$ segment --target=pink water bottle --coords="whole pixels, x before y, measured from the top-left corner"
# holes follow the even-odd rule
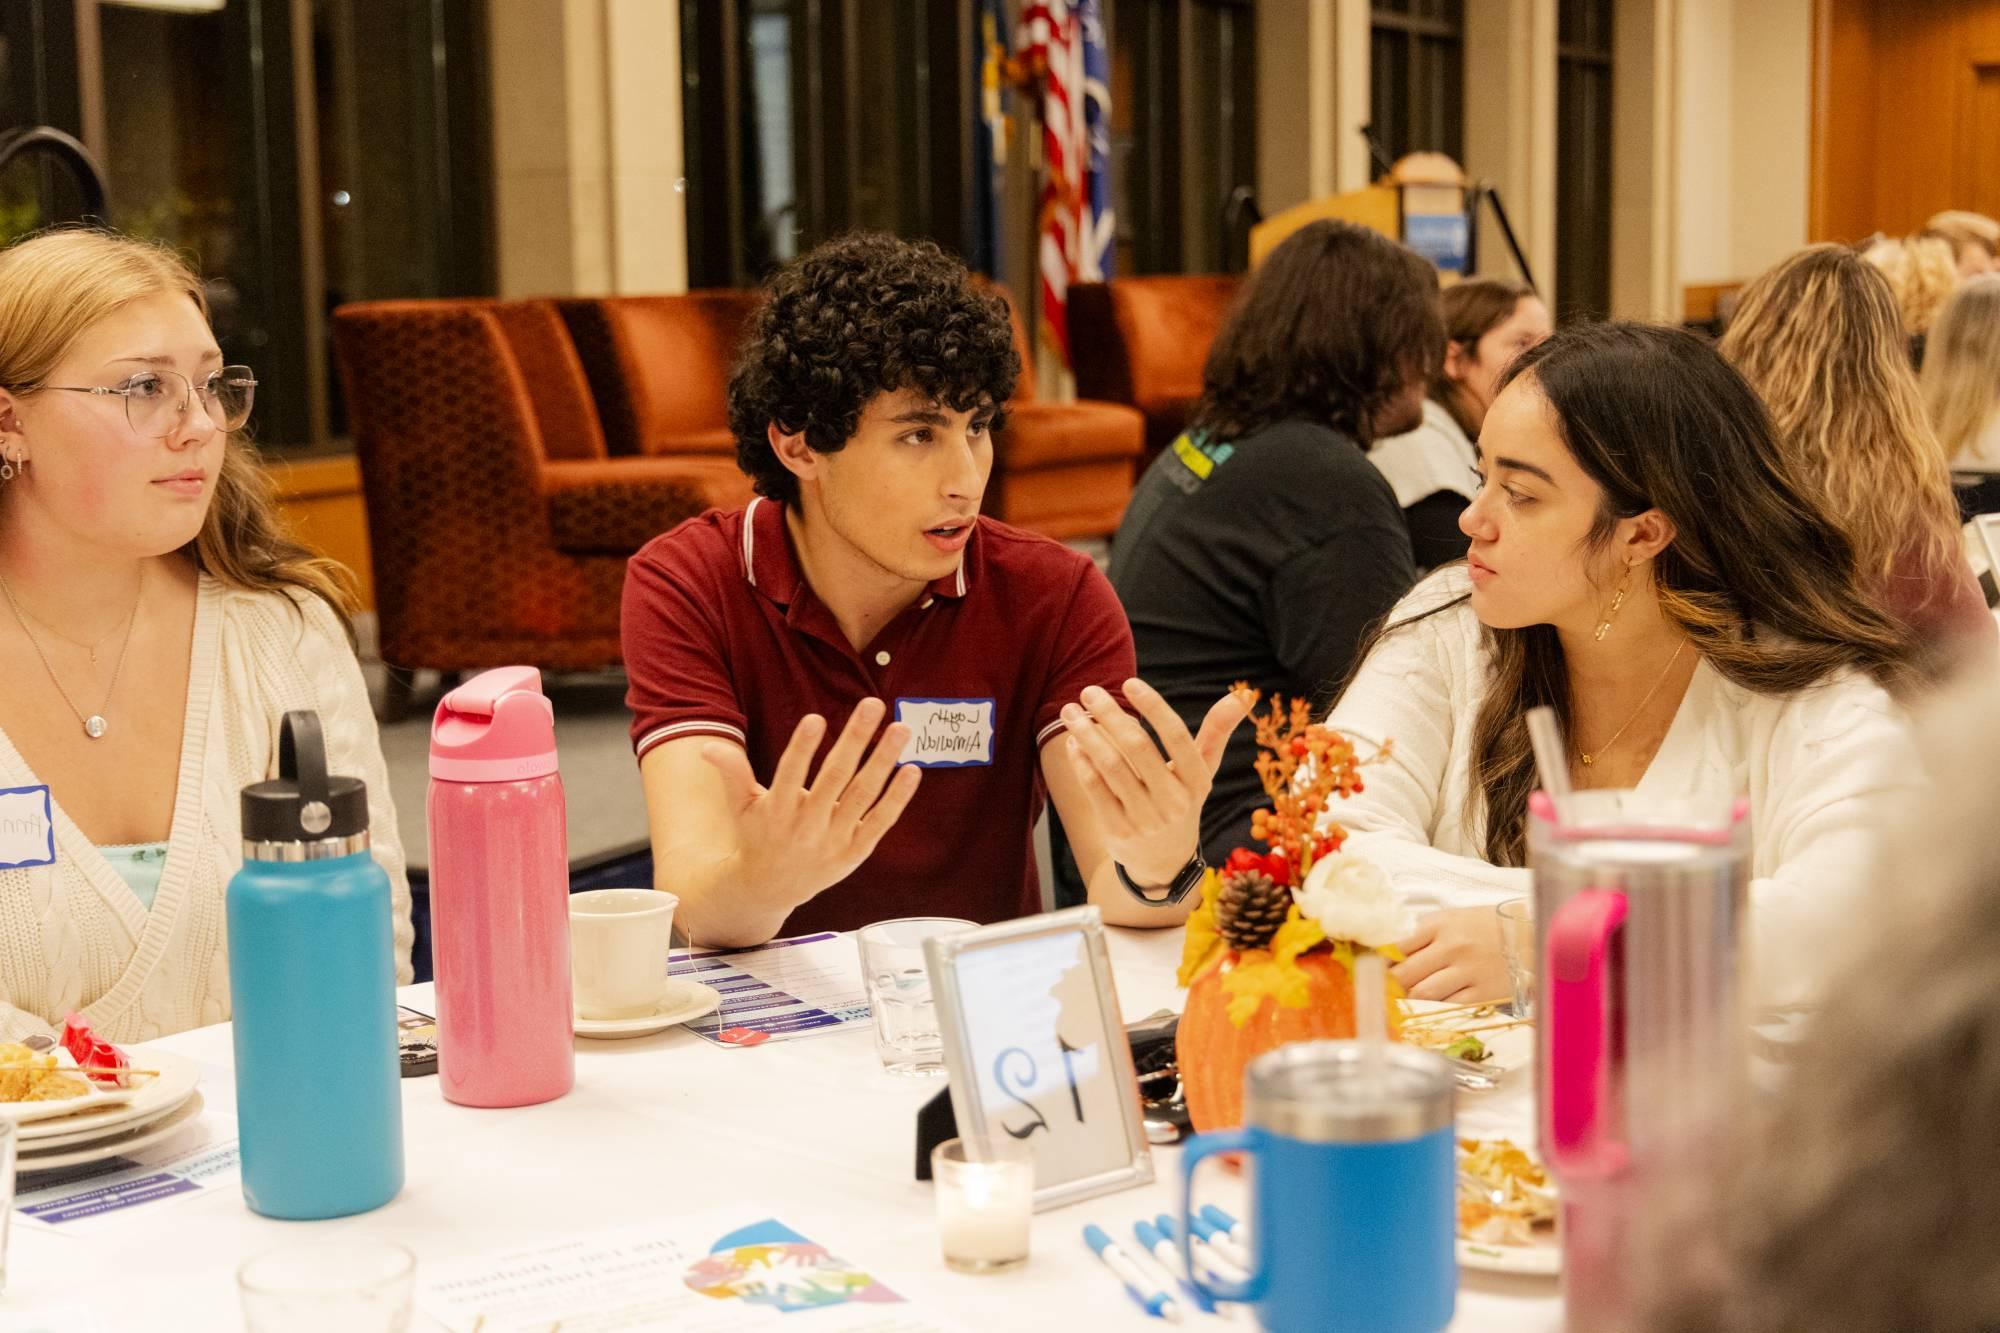
[[[470,1106],[505,1107],[552,1101],[572,1088],[574,1074],[565,797],[558,773],[552,707],[542,692],[540,674],[529,666],[488,670],[445,695],[433,719],[427,804],[440,1083],[447,1100]]]

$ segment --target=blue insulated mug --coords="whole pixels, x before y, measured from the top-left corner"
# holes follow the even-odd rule
[[[1348,1040],[1285,1045],[1254,1060],[1246,1073],[1245,1128],[1195,1136],[1183,1150],[1180,1242],[1183,1262],[1196,1284],[1217,1299],[1254,1302],[1262,1328],[1273,1330],[1336,1330],[1342,1333],[1438,1333],[1452,1320],[1456,1295],[1453,1084],[1448,1065],[1433,1053],[1392,1045],[1372,1064],[1362,1044]],[[1244,1152],[1253,1159],[1252,1268],[1246,1283],[1210,1280],[1190,1260],[1193,1176],[1202,1159],[1225,1152]]]

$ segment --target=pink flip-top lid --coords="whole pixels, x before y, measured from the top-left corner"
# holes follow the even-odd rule
[[[447,694],[436,711],[431,736],[429,771],[433,779],[473,783],[521,781],[545,776],[558,771],[552,705],[543,693],[539,670],[519,665],[485,671]]]

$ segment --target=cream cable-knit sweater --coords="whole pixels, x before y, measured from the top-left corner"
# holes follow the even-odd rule
[[[62,808],[61,793],[54,793],[56,864],[0,873],[0,1037],[12,1039],[57,1029],[69,1011],[80,1010],[102,1038],[136,1042],[231,1018],[224,898],[226,884],[241,864],[240,789],[277,775],[278,733],[284,712],[309,708],[320,713],[331,772],[361,778],[368,788],[373,855],[391,878],[398,980],[411,981],[411,903],[398,826],[376,728],[358,663],[333,612],[317,596],[235,590],[203,574],[199,586],[178,785],[161,882],[150,913]],[[4,734],[0,732],[0,787],[31,786],[39,781]]]
[[[1667,735],[1635,790],[1659,798],[1748,797],[1752,835],[1750,948],[1761,998],[1770,1005],[1808,1003],[1829,938],[1891,890],[1880,874],[1884,836],[1907,818],[1929,784],[1906,714],[1875,683],[1847,672],[1791,696],[1758,695],[1728,680],[1703,661],[1696,669]],[[1392,759],[1366,771],[1364,793],[1337,804],[1330,814],[1353,834],[1345,848],[1381,866],[1414,909],[1484,907],[1533,891],[1528,869],[1495,867],[1484,859],[1485,803],[1471,792],[1472,731],[1487,688],[1488,658],[1480,625],[1469,605],[1459,604],[1385,636],[1332,711],[1330,724],[1357,741],[1363,754],[1393,738]],[[1389,616],[1391,625],[1471,591],[1464,566],[1449,566],[1422,582]]]

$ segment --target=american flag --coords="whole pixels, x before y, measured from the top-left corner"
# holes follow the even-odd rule
[[[1045,177],[1039,205],[1039,271],[1043,333],[1055,346],[1065,367],[1071,362],[1066,310],[1068,289],[1073,281],[1097,281],[1109,276],[1112,223],[1109,184],[1109,117],[1108,58],[1099,0],[1029,0],[1022,12],[1016,50],[1042,77],[1043,162]]]

